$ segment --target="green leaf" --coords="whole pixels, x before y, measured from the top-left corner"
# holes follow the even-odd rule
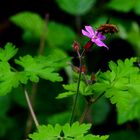
[[[62,129],[62,127],[60,125],[56,124],[54,128],[52,125],[46,125],[48,126],[43,125],[38,127],[38,132],[36,132],[32,134],[29,135],[29,137],[33,140],[57,140],[57,138],[61,137],[59,136]]]
[[[72,48],[71,44],[72,44],[74,39],[75,39],[76,36],[72,29],[62,24],[54,22],[49,22],[48,24],[47,39],[48,42],[50,46],[54,48],[55,46],[56,48],[56,46],[61,48],[62,50],[62,48],[66,50],[71,50]]]
[[[121,123],[125,122],[127,120],[133,120],[135,117],[135,119],[139,119],[140,117],[139,118],[140,114],[140,73],[139,75],[133,76],[130,77],[130,84],[127,85],[129,93],[132,95],[133,95],[131,99],[130,99],[128,103],[129,105],[128,107],[127,105],[127,109],[126,111],[120,110],[118,110],[118,122]]]
[[[18,77],[22,77],[19,75],[21,74],[17,72],[13,72],[12,73],[11,68],[8,62],[0,62],[0,90],[1,88],[0,93],[0,95],[4,95],[11,91],[13,87],[14,88],[18,87],[18,86],[20,82],[20,78]]]
[[[104,90],[106,98],[110,98],[112,104],[116,104],[118,112],[118,123],[123,123],[129,120],[139,118],[140,114],[139,115],[140,109],[140,104],[138,104],[138,103],[140,99],[140,77],[139,70],[138,68],[133,66],[133,64],[136,60],[136,58],[131,58],[130,60],[128,59],[127,58],[124,62],[120,60],[117,61],[117,64],[116,64],[112,61],[109,63],[110,71],[108,71],[104,73],[99,74],[99,76],[97,81],[98,82],[93,85],[93,87],[96,93],[101,92],[101,94]],[[110,80],[109,78],[109,74],[110,75],[114,75],[113,78],[110,76]]]
[[[133,66],[133,62],[137,61],[136,60],[136,58],[132,58],[129,60],[130,59],[125,59],[124,63],[122,60],[118,60],[117,63],[117,65],[115,65],[115,63],[111,61],[109,64],[109,66],[112,72],[114,72],[116,75],[115,79],[116,77],[116,79],[121,77],[125,77],[123,78],[130,76],[132,74],[134,74],[138,72],[138,69],[134,67]]]
[[[56,99],[60,99],[64,98],[69,97],[76,94],[76,92],[72,92],[70,91],[68,92],[64,92],[59,94],[56,98]]]
[[[102,136],[96,135],[92,135],[90,134],[86,136],[80,139],[81,138],[77,139],[75,140],[106,140],[110,137],[107,135]]]
[[[107,90],[110,86],[109,84],[103,83],[98,83],[98,82],[94,84],[93,83],[92,88],[95,93],[101,94]]]
[[[135,0],[131,1],[125,0],[121,1],[123,0],[111,0],[108,4],[107,6],[112,9],[119,11],[125,12],[129,12],[129,11],[133,9],[131,8],[133,8],[135,4]]]
[[[63,130],[65,137],[75,137],[75,138],[79,136],[82,136],[87,133],[91,126],[91,124],[79,124],[79,122],[75,122],[75,124],[74,122],[70,128],[70,125],[68,123],[63,126]]]
[[[88,12],[94,5],[96,1],[97,0],[79,0],[81,1],[77,0],[71,0],[73,1],[65,0],[56,0],[57,3],[60,8],[66,12],[70,13],[68,14],[77,15],[82,15]]]
[[[5,49],[1,48],[0,49],[0,60],[3,61],[8,61],[9,60],[17,53],[18,49],[16,48],[15,47],[12,43],[7,43],[4,48]]]
[[[139,0],[135,0],[134,11],[136,14],[140,15],[140,1]]]
[[[139,37],[140,39],[140,33],[139,32],[140,28],[138,24],[136,22],[132,22],[131,26],[130,24],[130,29],[128,33],[127,34],[127,38],[126,39],[132,44],[134,49],[137,54],[137,56],[140,56],[140,42]]]
[[[27,39],[25,40],[29,40],[34,38],[40,40],[40,36],[41,37],[46,25],[45,21],[37,14],[32,12],[21,12],[11,17],[10,20],[16,24],[18,26],[24,30],[24,34],[23,37]],[[53,22],[49,22],[47,25],[47,29],[44,35],[45,35],[45,40],[47,40],[49,45],[54,48],[55,47],[60,47],[64,49],[69,50],[72,48],[71,45],[76,36],[74,32],[68,27],[64,25],[57,23]]]
[[[60,139],[73,140],[71,139],[76,140],[105,140],[109,137],[107,136],[95,136],[91,134],[86,135],[86,134],[89,130],[91,126],[91,124],[79,124],[79,122],[76,122],[72,124],[72,125],[71,127],[69,123],[68,125],[68,123],[62,126],[61,126],[58,124],[57,123],[54,127],[51,125],[46,125],[48,126],[43,125],[38,127],[38,132],[34,132],[34,133],[29,135],[29,139],[30,138],[33,140],[56,140]]]
[[[71,84],[63,85],[64,89],[69,91],[61,93],[55,98],[59,99],[66,98],[64,97],[69,97],[75,94],[76,94],[77,88],[77,83],[73,83]]]
[[[63,85],[64,89],[68,91],[66,92],[61,93],[55,98],[59,99],[72,96],[73,95],[77,93],[77,88],[78,84],[76,83],[70,83],[72,84]],[[92,90],[92,87],[88,86],[82,81],[80,81],[79,93],[85,96],[93,94],[91,90]]]
[[[23,73],[32,81],[34,82],[38,82],[39,81],[39,77],[44,79],[52,81],[52,82],[57,81],[62,81],[62,79],[59,75],[58,73],[54,72],[56,70],[52,67],[54,66],[49,64],[53,64],[48,62],[52,60],[47,61],[49,60],[46,57],[40,56],[34,58],[29,55],[27,55],[23,57],[20,57],[20,60],[15,60],[15,63],[23,67],[24,69]]]
[[[10,20],[25,31],[30,31],[34,37],[40,38],[41,35],[43,31],[45,26],[45,22],[43,20],[38,14],[31,12],[22,12],[20,13],[19,13],[11,17]]]
[[[67,52],[65,52],[61,49],[59,49],[55,48],[57,49],[52,49],[51,52],[50,52],[48,57],[46,58],[50,61],[47,61],[48,64],[57,70],[62,69],[60,68],[65,68],[68,64],[68,62],[72,59],[69,57],[68,56],[66,53]]]

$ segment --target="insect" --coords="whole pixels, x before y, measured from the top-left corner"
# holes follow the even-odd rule
[[[101,34],[106,34],[110,33],[110,34],[118,32],[118,28],[115,24],[111,24],[107,23],[102,25],[98,28],[97,27],[97,31],[103,33]]]

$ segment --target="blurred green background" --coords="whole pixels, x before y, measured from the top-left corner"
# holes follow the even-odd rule
[[[121,59],[129,58],[135,56],[140,58],[140,0],[64,0],[13,0],[2,0],[0,4],[0,47],[2,47],[8,42],[12,42],[19,49],[17,57],[29,54],[34,56],[39,54],[48,55],[54,50],[61,52],[62,55],[73,57],[72,62],[77,65],[76,53],[73,51],[72,46],[74,40],[78,41],[81,47],[89,40],[81,35],[81,30],[86,25],[91,25],[95,29],[109,21],[109,23],[114,24],[118,27],[119,31],[117,34],[111,34],[107,36],[107,40],[105,42],[109,48],[109,51],[104,48],[99,48],[95,46],[92,49],[86,56],[86,61],[89,73],[96,72],[100,69],[105,72],[108,68],[108,62],[111,60],[115,61]],[[71,81],[71,67],[59,69],[60,75],[64,78],[63,82],[56,82],[54,83],[40,79],[40,82],[36,85],[28,83],[27,87],[33,102],[36,114],[40,124],[45,124],[49,123],[53,124],[58,123],[63,124],[69,121],[72,106],[73,98],[62,99],[60,100],[55,99],[56,96],[63,91],[62,83],[63,85]],[[20,88],[13,89],[12,92],[5,96],[0,97],[0,140],[18,140],[25,139],[27,135],[35,130],[35,127],[32,121],[22,89]],[[136,140],[140,139],[140,120],[134,120],[121,124],[117,124],[117,115],[115,106],[111,105],[109,101],[102,97],[91,109],[91,116],[86,120],[93,122],[93,126],[92,130],[93,134],[111,134],[110,140],[118,140],[116,139],[125,140]],[[84,105],[84,101],[81,99],[77,110],[79,114],[82,112]],[[11,64],[14,64],[11,59]],[[43,51],[41,50],[43,45]]]

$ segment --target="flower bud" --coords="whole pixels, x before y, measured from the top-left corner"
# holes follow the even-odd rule
[[[82,65],[81,71],[82,73],[86,73],[87,71],[87,69],[85,65]]]
[[[75,40],[73,44],[73,48],[75,51],[79,51],[79,47],[80,49],[78,42],[76,41]]]
[[[85,51],[87,51],[92,47],[93,43],[91,40],[87,42],[84,47]]]
[[[94,73],[91,74],[91,79],[90,79],[92,83],[95,83],[96,81],[96,77]]]

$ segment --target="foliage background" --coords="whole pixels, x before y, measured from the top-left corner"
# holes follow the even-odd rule
[[[90,72],[96,72],[100,69],[105,72],[108,68],[108,62],[111,60],[116,61],[120,59],[130,58],[134,56],[140,56],[140,34],[139,30],[140,20],[140,1],[138,0],[130,1],[132,0],[80,0],[71,0],[71,2],[64,2],[67,0],[38,0],[34,1],[32,0],[28,1],[24,0],[19,1],[17,0],[6,0],[1,2],[0,9],[0,47],[3,47],[7,42],[11,42],[19,48],[19,51],[15,58],[26,55],[26,54],[37,55],[42,37],[40,29],[35,26],[33,21],[29,29],[25,27],[24,19],[20,19],[19,25],[13,18],[18,13],[27,11],[38,14],[44,20],[47,13],[49,16],[47,26],[50,32],[46,30],[45,35],[46,35],[44,56],[53,50],[57,49],[66,55],[76,57],[75,53],[72,49],[72,44],[74,40],[77,40],[82,46],[87,40],[81,36],[81,30],[85,25],[90,24],[95,28],[99,27],[99,25],[103,24],[110,18],[109,22],[117,25],[119,29],[119,33],[116,35],[109,35],[106,44],[110,47],[109,51],[103,48],[94,47],[92,51],[88,53],[86,62]],[[55,97],[64,90],[62,84],[68,83],[71,79],[71,71],[69,67],[65,69],[63,68],[58,71],[64,79],[62,83],[56,82],[54,83],[40,79],[36,90],[30,82],[27,86],[32,95],[36,91],[35,97],[31,95],[33,99],[35,111],[38,119],[41,124],[54,123],[59,122],[63,124],[68,121],[71,109],[73,98],[67,98],[60,100],[56,100]],[[0,97],[0,139],[11,139],[13,140],[24,139],[28,133],[34,131],[34,125],[29,125],[32,123],[27,106],[23,92],[21,88],[16,88],[9,94]],[[112,133],[110,138],[111,140],[120,139],[136,140],[140,138],[139,134],[140,128],[139,120],[134,120],[121,124],[117,124],[117,115],[115,106],[110,104],[108,100],[102,98],[93,106],[92,110],[93,122],[94,122],[92,130],[93,134],[108,134]],[[81,98],[79,109],[79,115],[84,105]],[[73,63],[77,65],[77,59],[72,59]],[[31,26],[34,33],[30,33]],[[13,64],[12,59],[9,63]],[[38,21],[36,25],[40,24]]]

